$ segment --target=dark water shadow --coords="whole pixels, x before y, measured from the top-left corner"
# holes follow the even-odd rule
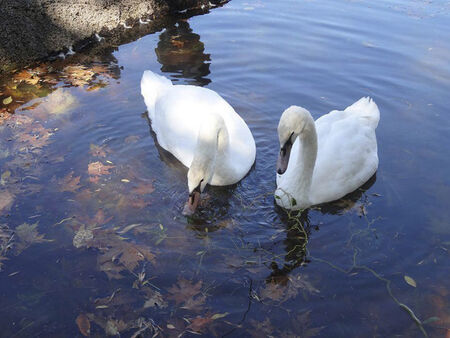
[[[166,27],[166,30],[159,35],[159,41],[155,50],[158,62],[162,65],[161,72],[172,73],[171,77],[174,81],[185,80],[188,84],[201,86],[205,86],[212,81],[205,76],[210,75],[210,54],[206,54],[204,45],[200,40],[200,35],[193,32],[187,20],[178,20],[180,21]]]

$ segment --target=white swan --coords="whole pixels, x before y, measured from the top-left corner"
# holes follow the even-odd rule
[[[170,152],[182,163],[189,168],[188,176],[189,199],[185,206],[183,213],[187,215],[193,214],[198,204],[201,193],[207,184],[222,186],[233,184],[241,180],[249,171],[255,160],[256,147],[253,137],[248,127],[244,121],[224,99],[215,92],[205,88],[189,85],[173,85],[169,79],[147,70],[143,74],[141,82],[141,93],[144,98],[154,132],[161,147]]]
[[[301,107],[293,106],[285,110],[280,119],[278,127],[278,134],[281,147],[277,167],[277,189],[275,193],[276,203],[284,208],[296,210],[319,204],[336,200],[355,190],[362,185],[376,172],[378,165],[377,144],[375,130],[379,122],[380,114],[377,106],[371,98],[366,97],[361,99],[342,111],[333,111],[314,121],[309,111]]]

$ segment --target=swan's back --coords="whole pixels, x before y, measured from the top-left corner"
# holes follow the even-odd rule
[[[310,199],[313,204],[328,202],[338,199],[355,190],[363,184],[376,172],[378,165],[377,144],[375,132],[380,116],[378,108],[374,101],[369,98],[363,98],[341,111],[333,111],[319,118],[315,124],[318,137],[318,152],[312,180]]]
[[[247,125],[228,103],[217,93],[206,88],[188,85],[172,85],[170,80],[146,70],[141,81],[141,89],[148,109],[153,131],[156,133],[158,142],[164,149],[170,152],[181,162],[189,168],[192,161],[200,127],[206,114],[219,114],[223,119],[229,135],[229,156],[232,160],[234,169],[241,178],[248,172],[254,162],[256,149],[253,137]],[[211,184],[220,184],[217,181]],[[228,185],[236,182],[227,182]]]

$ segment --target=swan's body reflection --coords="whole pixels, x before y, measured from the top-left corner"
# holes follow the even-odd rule
[[[285,210],[277,207],[277,212],[282,223],[286,225],[286,238],[283,242],[285,246],[284,250],[286,254],[284,258],[284,263],[281,267],[276,262],[272,262],[270,266],[272,270],[271,274],[267,278],[267,282],[274,283],[285,283],[290,272],[303,264],[307,263],[306,246],[307,242],[310,237],[312,228],[316,226],[311,223],[308,214],[308,210],[303,211],[299,216],[294,216],[296,213],[287,214]],[[356,203],[362,200],[363,195],[376,181],[376,173],[362,186],[355,191],[336,201],[320,205],[316,208],[323,214],[330,214],[337,215],[342,214],[355,207]],[[367,201],[362,201],[363,208]]]
[[[164,72],[175,73],[172,77],[185,79],[188,84],[204,86],[212,81],[206,77],[210,72],[209,67],[210,55],[204,53],[204,45],[200,40],[200,35],[193,33],[188,21],[178,21],[180,22],[166,28],[164,32],[160,34],[158,44],[155,50],[158,61],[162,66],[160,71]]]

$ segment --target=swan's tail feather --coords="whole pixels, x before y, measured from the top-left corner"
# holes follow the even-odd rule
[[[363,118],[367,119],[368,123],[375,129],[377,127],[380,117],[380,113],[377,105],[372,98],[368,97],[363,97],[344,110],[347,112],[358,115]]]
[[[144,98],[148,111],[150,119],[153,120],[154,118],[154,106],[157,98],[173,85],[170,80],[163,76],[156,74],[149,70],[145,70],[143,74],[141,81],[141,93]]]

